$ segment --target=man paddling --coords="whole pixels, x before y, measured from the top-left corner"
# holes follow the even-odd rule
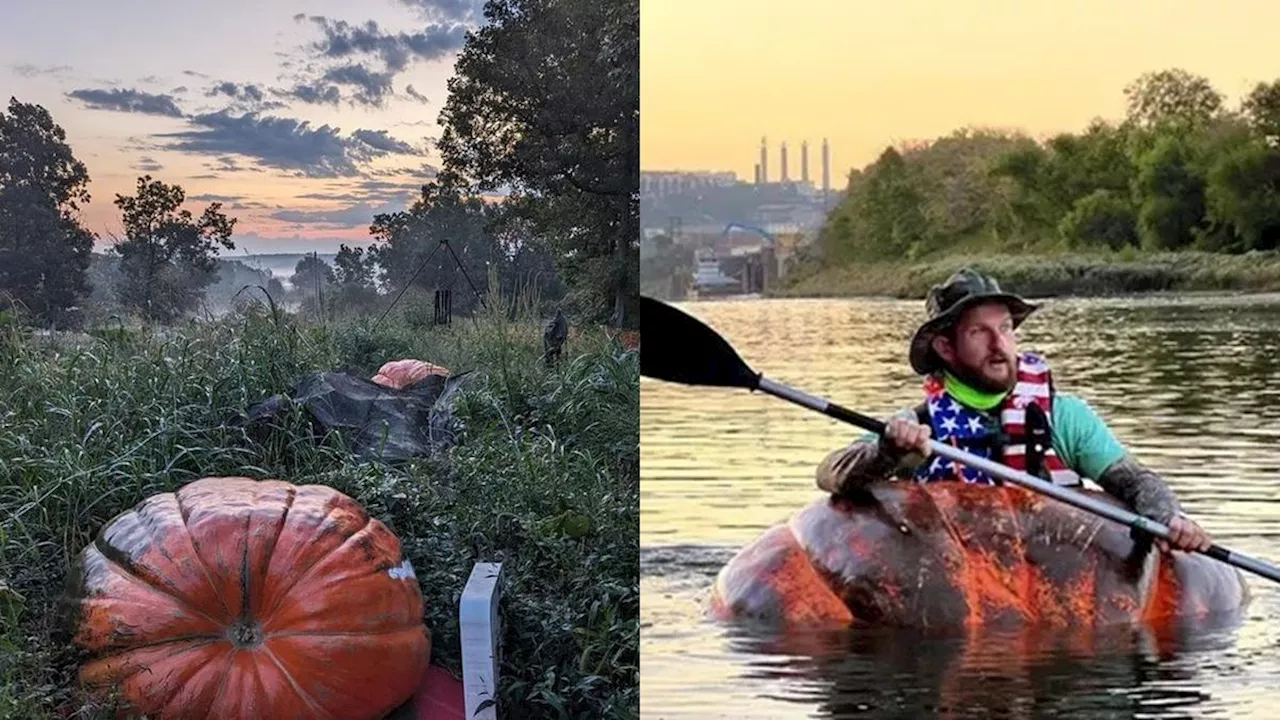
[[[1064,486],[1079,486],[1085,476],[1137,512],[1168,526],[1172,543],[1157,541],[1161,549],[1205,550],[1213,543],[1203,529],[1183,514],[1171,487],[1124,448],[1097,414],[1081,398],[1055,391],[1048,364],[1038,354],[1017,351],[1014,331],[1037,308],[1016,295],[1002,292],[994,279],[965,268],[930,290],[925,304],[929,318],[917,331],[910,344],[909,359],[914,370],[924,377],[924,403],[889,418],[885,436],[867,435],[826,457],[816,473],[819,488],[839,496],[886,477],[924,482],[955,481],[984,484],[1000,483],[983,472],[930,453],[930,437]]]

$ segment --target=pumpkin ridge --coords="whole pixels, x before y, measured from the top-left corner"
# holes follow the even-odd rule
[[[220,662],[226,658],[228,654],[224,653],[213,657],[200,664],[188,663],[182,666],[186,671],[179,682],[165,683],[174,687],[173,693],[164,696],[163,702],[155,704],[156,712],[160,712],[186,684],[188,680],[198,674],[200,670],[216,662]],[[172,642],[186,642],[193,639],[198,640],[203,638],[176,638],[172,640],[136,645],[120,652],[95,659],[92,664],[103,663],[127,654]],[[129,672],[113,679],[109,684],[115,686],[122,687],[139,674],[152,671],[152,666],[140,664]],[[220,641],[212,640],[198,646],[216,645]],[[167,678],[174,678],[176,673],[170,673]],[[133,706],[137,710],[144,709]]]
[[[251,531],[252,513],[245,514],[243,549],[240,575],[241,585],[241,606],[240,619],[247,622],[251,620],[253,615],[250,604],[251,599],[250,576]]]
[[[217,661],[226,661],[227,655],[223,655],[210,658],[202,664],[189,664],[187,673],[178,682],[172,682],[172,689],[157,706],[162,710],[179,694],[189,679],[193,677],[203,668]],[[139,668],[142,670],[147,668]]]
[[[371,526],[376,519],[366,513],[366,522],[340,544],[332,548],[326,553],[320,556],[302,572],[298,574],[290,585],[278,593],[276,601],[272,608],[264,612],[259,620],[265,628],[274,614],[288,598],[295,588],[315,570],[329,556],[345,547]],[[329,514],[336,508],[336,504],[331,508]],[[324,526],[322,522],[317,528]]]
[[[234,664],[231,660],[230,654],[224,660],[225,668],[216,693],[212,697],[205,718],[208,720],[212,720],[211,715],[213,709],[217,707],[222,696],[226,690]]]
[[[277,667],[293,689],[297,696],[313,710],[323,715],[324,720],[333,720],[334,716],[316,701],[305,689],[301,687],[287,668],[279,660],[271,650],[265,638],[262,647],[262,649],[273,664]]]
[[[117,651],[113,651],[97,654],[93,657],[94,661],[111,659],[138,650],[161,646],[166,644],[195,641],[206,641],[206,644],[215,644],[226,641],[223,635],[188,634],[165,639],[132,644]]]
[[[415,630],[422,627],[421,621],[414,621],[405,625],[375,630],[341,631],[299,630],[292,631],[288,630],[265,633],[265,640],[283,637],[335,637],[356,636],[361,637],[373,635],[394,634],[403,632],[407,630]]]
[[[285,504],[284,511],[281,515],[273,533],[270,538],[270,543],[263,556],[262,574],[264,583],[259,596],[263,598],[268,596],[268,584],[271,578],[270,573],[271,561],[280,537],[283,533],[286,526],[289,514],[293,506],[297,493],[296,487],[290,486]],[[247,603],[248,599],[246,595],[245,602],[245,608],[249,607]],[[246,549],[248,546],[248,539],[246,535]],[[261,611],[256,614],[261,615]]]
[[[212,575],[203,560],[193,535],[188,524],[190,512],[183,504],[180,492],[174,492],[175,499],[184,531],[187,535],[196,563],[201,569],[211,589],[221,605],[226,617],[231,618],[229,606],[220,591],[218,584],[213,581]]]
[[[107,547],[113,551],[112,553],[105,552],[95,539],[94,547],[108,564],[120,570],[116,574],[130,582],[153,591],[171,600],[177,605],[221,628],[226,626],[225,620],[219,620],[212,617],[183,599],[164,589],[149,582],[133,573],[123,563],[112,557],[116,548]]]

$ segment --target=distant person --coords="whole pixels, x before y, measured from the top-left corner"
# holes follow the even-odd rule
[[[544,359],[547,366],[550,367],[559,361],[563,344],[567,338],[568,330],[568,324],[562,310],[558,309],[556,315],[545,325],[543,333],[544,351]]]
[[[930,459],[930,438],[1064,486],[1079,486],[1085,476],[1138,513],[1168,526],[1173,548],[1206,550],[1212,542],[1203,529],[1183,514],[1173,491],[1156,473],[1144,466],[1118,442],[1102,419],[1079,397],[1055,391],[1049,367],[1040,355],[1017,351],[1014,330],[1038,307],[1000,289],[996,280],[965,268],[930,290],[925,304],[929,318],[916,332],[909,346],[911,368],[924,377],[924,401],[912,410],[901,411],[888,420],[885,436],[867,435],[826,457],[816,472],[818,487],[835,495],[850,494],[869,483],[889,478],[929,482],[952,481],[982,484],[999,484],[986,473],[936,455]],[[1171,544],[1159,540],[1160,549],[1167,552]]]

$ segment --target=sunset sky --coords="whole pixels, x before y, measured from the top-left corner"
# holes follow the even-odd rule
[[[336,251],[339,242],[362,244],[374,213],[405,209],[439,164],[429,140],[439,136],[436,119],[446,97],[446,83],[467,29],[479,21],[481,0],[224,0],[216,2],[60,0],[56,2],[6,2],[0,29],[0,92],[6,112],[10,96],[46,107],[65,130],[74,154],[88,166],[92,199],[83,216],[88,227],[106,239],[122,232],[114,195],[134,192],[137,178],[144,173],[184,188],[197,216],[210,201],[222,201],[224,212],[236,219],[237,252]]]
[[[1177,66],[1208,78],[1233,107],[1255,83],[1280,78],[1280,52],[1276,52],[1280,4],[1269,0],[961,0],[894,0],[885,3],[860,0],[642,0],[641,27],[642,170],[731,170],[751,182],[762,136],[768,136],[770,179],[778,178],[778,144],[787,141],[791,176],[799,177],[799,142],[809,140],[811,176],[818,177],[821,137],[831,139],[832,186],[842,187],[848,170],[870,163],[889,144],[944,135],[962,126],[1019,128],[1036,136],[1083,129],[1094,116],[1117,120],[1125,114],[1123,87],[1143,73]]]

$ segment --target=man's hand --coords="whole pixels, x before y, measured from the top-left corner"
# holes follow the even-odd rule
[[[914,451],[926,457],[932,454],[930,446],[931,428],[900,416],[895,416],[886,421],[886,429],[883,442],[892,452],[903,455]]]
[[[1196,550],[1202,551],[1207,549],[1211,546],[1212,542],[1206,532],[1197,524],[1188,518],[1177,515],[1168,524],[1170,532],[1170,542],[1162,539],[1157,539],[1157,544],[1162,552],[1168,553],[1171,547],[1188,552]]]

